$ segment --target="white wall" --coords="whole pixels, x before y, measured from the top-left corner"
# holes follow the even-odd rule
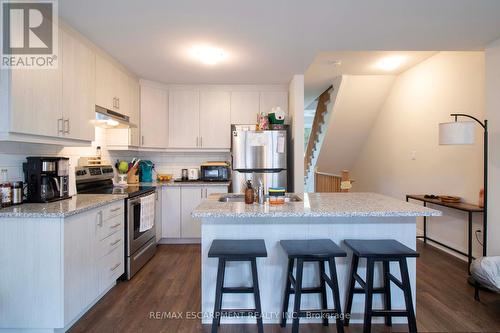
[[[318,171],[331,173],[340,175],[342,170],[350,170],[372,127],[373,123],[389,93],[395,78],[393,75],[343,75],[332,111],[328,118],[328,125],[325,136],[316,165]]]
[[[497,203],[500,198],[500,167],[500,152],[498,149],[498,143],[500,139],[500,38],[489,45],[486,49],[486,113],[489,124],[489,187],[488,191],[489,195],[488,201],[489,205],[488,210],[488,255],[500,255],[500,207]]]
[[[293,162],[293,191],[299,193],[304,191],[304,75],[294,75],[289,85],[289,116],[291,120],[293,153],[291,159]]]
[[[478,203],[479,190],[482,186],[482,133],[478,127],[476,134],[476,144],[469,146],[438,146],[438,123],[453,120],[448,114],[458,112],[474,115],[480,119],[484,118],[484,65],[484,52],[441,52],[398,76],[352,169],[352,175],[355,180],[354,191],[373,191],[404,199],[406,193],[424,194],[428,193],[456,195],[471,203]],[[429,236],[462,250],[466,250],[467,231],[466,214],[462,212],[436,207],[444,212],[444,216],[430,219],[428,225]],[[481,229],[482,216],[477,213],[474,230]],[[481,254],[481,248],[474,239],[474,250],[476,254]]]

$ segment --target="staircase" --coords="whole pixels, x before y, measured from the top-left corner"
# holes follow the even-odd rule
[[[314,175],[316,163],[318,158],[325,135],[325,133],[328,128],[331,111],[342,79],[340,76],[336,81],[336,82],[323,92],[318,98],[318,102],[315,115],[312,126],[311,132],[305,153],[304,160],[304,166],[305,188],[307,192],[314,192]]]

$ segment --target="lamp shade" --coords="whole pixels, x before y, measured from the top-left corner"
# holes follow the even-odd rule
[[[439,145],[467,145],[474,144],[475,140],[475,126],[476,124],[472,121],[453,121],[455,122],[439,123]]]

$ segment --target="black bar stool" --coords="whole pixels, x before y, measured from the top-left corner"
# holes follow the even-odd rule
[[[384,240],[353,240],[349,239],[344,241],[345,245],[353,251],[353,256],[347,297],[346,314],[350,314],[352,307],[353,298],[354,294],[365,293],[364,327],[363,331],[366,333],[371,331],[371,322],[373,316],[385,317],[385,323],[388,327],[392,325],[392,317],[407,317],[410,332],[417,332],[417,325],[413,306],[411,289],[406,257],[418,257],[419,253],[411,249],[397,241],[392,239]],[[402,290],[404,294],[406,310],[393,310],[391,307],[391,301],[390,282],[392,282]],[[373,288],[374,266],[375,262],[382,262],[383,287],[379,288]],[[380,310],[374,310],[372,306],[373,296],[375,293],[384,295],[384,309]],[[367,258],[366,275],[365,282],[357,273],[358,266],[360,258]],[[401,274],[401,281],[391,274],[389,266],[390,262],[398,262]],[[347,327],[349,324],[349,316],[347,316],[344,322]],[[356,289],[356,281],[362,287]]]
[[[207,257],[214,257],[219,258],[216,287],[216,295],[214,309],[212,328],[212,333],[217,332],[221,316],[254,316],[257,318],[258,332],[263,333],[262,313],[258,280],[256,261],[256,257],[267,257],[267,253],[264,240],[213,240]],[[224,287],[225,266],[227,261],[249,261],[251,264],[253,283],[253,287]],[[222,297],[224,293],[254,293],[255,309],[222,309]]]
[[[294,303],[292,332],[297,333],[299,330],[299,318],[314,314],[321,314],[324,326],[328,326],[328,315],[336,315],[337,332],[344,333],[338,282],[335,261],[335,257],[346,257],[346,252],[342,250],[339,246],[329,239],[318,239],[316,240],[281,240],[280,244],[288,256],[288,267],[285,285],[284,299],[282,312],[281,327],[286,327],[286,325],[290,294],[295,294]],[[304,262],[318,262],[320,275],[320,286],[311,288],[302,288],[303,270]],[[301,310],[301,294],[321,293],[321,298],[322,310]],[[335,308],[328,310],[326,286],[326,283],[332,290]],[[297,259],[296,277],[293,276],[293,270],[295,259]],[[327,261],[329,263],[330,277],[325,273]]]

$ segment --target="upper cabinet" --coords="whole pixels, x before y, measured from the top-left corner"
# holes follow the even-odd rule
[[[201,148],[201,140],[199,134],[200,119],[199,118],[199,91],[194,89],[169,90],[169,148]]]
[[[141,142],[141,147],[152,148],[166,148],[168,144],[169,115],[168,104],[168,92],[165,88],[149,85],[141,84],[140,91],[140,110]]]
[[[257,114],[259,111],[259,91],[233,91],[231,94],[231,102],[230,106],[231,110],[230,112],[232,124],[256,124],[257,120]]]
[[[95,53],[88,47],[79,41],[73,36],[63,31],[62,35],[63,39],[62,62],[62,106],[64,134],[72,139],[85,140],[93,140],[95,133],[93,120],[95,116]]]
[[[264,91],[260,93],[259,104],[259,108],[260,112],[264,112],[267,114],[271,112],[272,108],[279,106],[288,115],[288,93],[285,91]]]
[[[72,33],[59,28],[59,64],[57,69],[38,69],[6,70],[2,71],[2,93],[3,105],[7,106],[2,112],[3,118],[11,121],[0,126],[2,138],[6,140],[45,143],[52,143],[64,145],[76,145],[89,144],[94,138],[94,127],[93,123],[95,99],[95,58],[93,50]]]
[[[200,131],[199,129],[200,143],[202,148],[219,148],[226,149],[230,148],[231,142],[231,138],[230,127],[231,123],[230,112],[230,102],[231,96],[230,92],[221,90],[209,91],[202,90],[200,93]]]
[[[129,84],[130,76],[125,73],[110,61],[100,54],[96,54],[96,72],[95,76],[96,80],[96,105],[126,115],[130,117],[134,111],[132,104],[133,102],[130,97],[130,86]]]

